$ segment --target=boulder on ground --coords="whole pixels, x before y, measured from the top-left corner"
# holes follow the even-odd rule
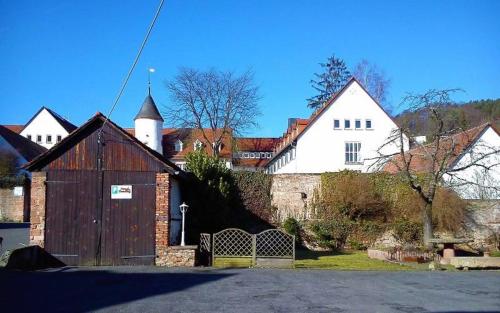
[[[12,251],[5,267],[5,268],[9,269],[24,270],[26,271],[43,269],[48,268],[62,267],[66,265],[39,246],[35,245],[36,246],[30,246],[17,249]]]

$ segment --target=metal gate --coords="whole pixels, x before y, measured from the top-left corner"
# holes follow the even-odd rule
[[[274,267],[293,267],[295,256],[295,237],[277,229],[270,229],[257,234],[251,234],[243,230],[235,228],[229,228],[214,234],[212,242],[212,265],[247,266]]]

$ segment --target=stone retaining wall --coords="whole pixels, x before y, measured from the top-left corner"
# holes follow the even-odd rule
[[[196,258],[198,247],[196,246],[172,246],[167,249],[167,255],[162,264],[156,264],[158,265],[170,267],[194,267],[196,264]]]
[[[24,222],[24,210],[25,188],[21,187],[23,190],[23,195],[14,195],[14,188],[0,189],[0,220],[12,221],[13,222]]]
[[[272,198],[271,202],[272,206],[277,207],[276,218],[278,222],[284,221],[287,217],[292,217],[298,220],[303,220],[308,219],[314,216],[314,212],[312,207],[312,203],[316,192],[320,186],[321,178],[320,174],[278,174],[273,176],[271,190],[271,194]]]
[[[496,234],[497,238],[497,241],[500,240],[500,200],[470,200],[466,211],[464,224],[465,228],[463,236],[475,240],[471,245],[476,247],[485,246],[490,246],[494,243],[491,241]]]

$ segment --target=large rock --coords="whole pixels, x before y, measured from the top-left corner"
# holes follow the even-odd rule
[[[29,246],[23,248],[17,249],[12,252],[5,267],[8,269],[25,270],[29,271],[32,270],[36,270],[48,268],[61,267],[66,265],[39,246]]]

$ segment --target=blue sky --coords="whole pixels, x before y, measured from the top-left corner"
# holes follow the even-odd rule
[[[153,96],[160,107],[170,102],[163,82],[173,77],[180,66],[207,69],[211,67],[236,71],[253,70],[262,95],[260,128],[247,131],[247,135],[262,136],[279,136],[285,129],[288,117],[306,117],[311,114],[304,101],[314,93],[308,82],[319,69],[318,64],[334,53],[345,60],[351,68],[363,58],[383,69],[392,82],[388,99],[391,104],[397,105],[406,92],[421,92],[431,88],[462,88],[466,91],[455,99],[462,101],[486,98],[500,98],[500,1],[207,1],[167,0],[150,40],[112,119],[123,127],[130,127],[147,91],[147,67],[157,68],[152,78]],[[98,111],[107,112],[134,57],[157,5],[158,0],[126,1],[20,1],[0,0],[0,124],[24,124],[42,104],[49,107],[79,125]]]

